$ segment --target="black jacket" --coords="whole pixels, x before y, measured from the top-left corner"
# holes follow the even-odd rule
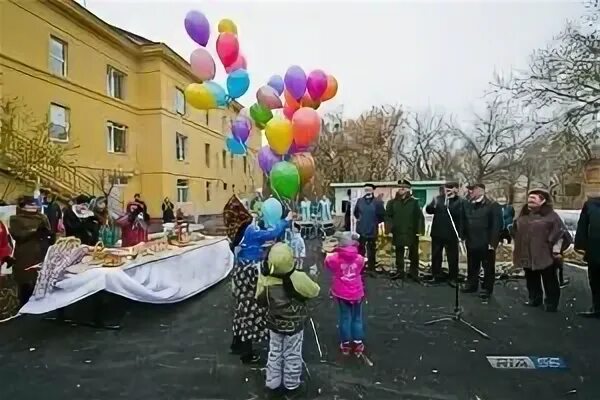
[[[591,264],[600,264],[600,258],[600,198],[589,198],[584,204],[580,214],[574,244],[575,249],[585,251],[585,260]]]
[[[56,201],[52,201],[45,206],[44,212],[47,217],[49,221],[52,233],[56,235],[58,228],[58,224],[62,216],[62,212],[60,206]]]
[[[466,201],[458,196],[448,199],[448,208],[445,204],[446,196],[439,196],[427,206],[425,210],[428,214],[433,215],[433,219],[430,236],[437,239],[458,241],[448,213],[449,210],[453,220],[460,239],[463,239],[465,235],[464,229],[465,223],[465,211]]]
[[[467,248],[474,249],[484,249],[491,245],[495,250],[499,244],[501,212],[499,204],[485,196],[481,202],[465,202],[465,235]]]

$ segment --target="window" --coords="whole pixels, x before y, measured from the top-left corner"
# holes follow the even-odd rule
[[[107,68],[107,92],[109,96],[120,99],[124,99],[125,81],[126,75],[122,72],[113,67],[109,66]]]
[[[182,179],[177,179],[176,185],[177,193],[177,202],[182,203],[184,203],[188,201],[189,188],[188,180]]]
[[[210,168],[210,144],[206,143],[205,144],[205,164],[207,168]]]
[[[50,38],[49,59],[49,68],[51,73],[55,75],[65,77],[67,74],[67,44],[63,41],[55,37],[51,36]]]
[[[127,127],[123,125],[113,122],[109,122],[107,125],[108,140],[107,144],[107,148],[108,152],[113,153],[126,153],[126,139]]]
[[[188,138],[180,133],[176,133],[176,157],[178,161],[182,161],[186,160],[187,148],[187,144]]]
[[[69,109],[66,108],[57,104],[51,104],[49,112],[49,136],[51,140],[62,141],[66,142],[69,138]]]
[[[209,110],[206,110],[205,113],[205,124],[208,128],[209,124]]]
[[[175,109],[177,113],[181,115],[185,115],[186,110],[185,97],[184,91],[178,88],[176,88],[175,99]]]
[[[115,175],[108,177],[109,184],[113,185],[114,186],[126,186],[128,183],[128,179],[127,177],[119,176],[113,176]]]
[[[211,201],[211,191],[212,183],[210,182],[206,182],[206,202]]]
[[[247,171],[247,158],[245,155],[243,158],[243,170],[245,174]]]
[[[227,167],[227,153],[224,149],[222,152],[222,165],[224,169]]]
[[[234,165],[234,159],[233,154],[230,154],[230,168],[233,169]]]
[[[223,183],[223,190],[226,191],[227,191],[228,187],[228,184],[224,182]]]

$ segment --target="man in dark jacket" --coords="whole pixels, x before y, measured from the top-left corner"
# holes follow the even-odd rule
[[[482,267],[484,271],[484,280],[480,297],[487,300],[492,295],[495,278],[495,253],[499,242],[501,214],[499,205],[485,195],[485,184],[478,183],[471,186],[472,193],[470,202],[465,205],[465,225],[468,271],[467,282],[462,291],[466,293],[472,293],[477,292],[479,285],[479,274]]]
[[[408,248],[410,265],[408,278],[419,282],[418,272],[419,260],[419,241],[418,236],[424,234],[424,216],[418,203],[418,200],[411,195],[411,183],[406,180],[398,181],[399,188],[394,199],[390,200],[387,204],[386,211],[386,232],[392,234],[395,251],[396,274],[391,278],[396,279],[404,279],[405,275],[404,259],[405,255],[405,248]]]
[[[584,204],[580,214],[576,233],[574,246],[576,250],[581,251],[585,253],[585,260],[588,264],[588,275],[589,283],[592,295],[592,308],[586,312],[579,313],[579,315],[587,317],[600,318],[600,220],[600,196],[596,197],[590,197]]]
[[[376,242],[378,234],[378,225],[384,221],[385,215],[385,210],[383,202],[374,198],[375,185],[368,183],[364,185],[364,196],[357,201],[354,210],[354,216],[357,220],[356,227],[356,232],[360,235],[359,242],[361,255],[366,256],[368,260],[367,267],[370,272],[374,272],[376,264]]]
[[[449,272],[449,281],[451,285],[455,284],[458,277],[459,257],[459,242],[464,236],[465,201],[458,196],[458,190],[459,186],[457,182],[450,182],[445,185],[445,194],[437,197],[426,207],[426,212],[433,215],[433,220],[431,228],[431,257],[432,281],[438,283],[444,280],[442,273],[442,254],[445,249]]]

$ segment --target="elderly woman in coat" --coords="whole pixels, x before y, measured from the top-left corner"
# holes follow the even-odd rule
[[[523,207],[513,226],[514,246],[513,259],[514,265],[524,269],[529,298],[525,305],[533,307],[537,307],[543,304],[546,311],[551,312],[557,312],[560,295],[560,286],[557,274],[556,260],[560,257],[564,234],[562,221],[553,208],[550,194],[546,190],[537,189],[529,192],[527,202]]]
[[[13,275],[19,287],[19,294],[21,305],[26,304],[33,293],[38,275],[37,268],[30,268],[43,262],[48,249],[52,241],[52,234],[50,224],[46,216],[40,213],[40,209],[36,200],[32,197],[26,197],[19,202],[19,207],[16,214],[10,217],[9,224],[10,233],[15,241]]]

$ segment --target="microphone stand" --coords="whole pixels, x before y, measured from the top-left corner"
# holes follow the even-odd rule
[[[425,322],[425,325],[432,325],[441,322],[452,321],[460,323],[466,326],[484,338],[490,340],[490,336],[462,317],[463,311],[462,307],[460,306],[459,291],[459,285],[458,282],[455,286],[455,297],[454,312],[438,318]],[[463,255],[466,254],[466,249],[459,235],[453,218],[449,209],[449,198],[445,195],[444,205],[448,214],[452,227],[458,241],[460,251]],[[447,253],[446,255],[446,262],[447,260]]]

